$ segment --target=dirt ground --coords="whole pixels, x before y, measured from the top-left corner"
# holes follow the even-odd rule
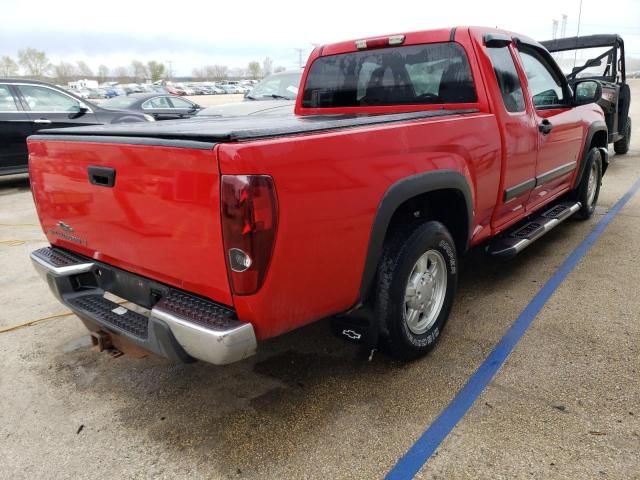
[[[255,358],[220,368],[202,363],[182,365],[155,358],[112,357],[93,351],[83,324],[56,301],[30,264],[29,252],[45,245],[25,176],[0,178],[0,329],[38,319],[47,320],[0,334],[0,477],[16,479],[51,478],[253,478],[382,478],[458,392],[548,278],[640,176],[640,135],[634,135],[630,154],[614,157],[604,180],[596,216],[587,222],[567,221],[509,263],[498,263],[473,250],[462,263],[461,283],[453,313],[437,348],[423,360],[401,365],[378,353],[370,363],[359,349],[332,336],[326,320],[261,345]],[[617,479],[640,478],[640,193],[632,198],[552,296],[494,379],[417,475],[426,479],[528,478]],[[633,81],[633,125],[640,125],[640,81]]]

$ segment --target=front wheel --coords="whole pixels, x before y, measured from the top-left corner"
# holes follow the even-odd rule
[[[602,177],[602,154],[598,148],[592,148],[589,152],[586,162],[585,169],[580,183],[576,189],[574,194],[575,200],[581,202],[581,208],[576,212],[575,217],[579,219],[585,220],[591,217],[595,209],[599,196]]]
[[[623,138],[614,143],[614,150],[616,154],[626,154],[629,150],[631,134],[631,119],[628,117]]]
[[[457,284],[458,270],[456,247],[450,234],[442,222],[430,221],[421,225],[412,232],[398,231],[386,242],[378,273],[376,304],[377,317],[381,323],[383,343],[394,357],[404,360],[412,360],[425,354],[434,347],[448,318],[452,306]]]

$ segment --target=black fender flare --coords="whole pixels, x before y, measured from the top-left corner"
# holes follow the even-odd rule
[[[597,120],[590,125],[585,139],[582,157],[579,164],[576,179],[573,186],[574,188],[580,184],[586,165],[586,160],[589,154],[590,146],[594,136],[597,132],[604,131],[605,135],[605,138],[608,138],[608,130],[606,124],[603,120]],[[606,145],[601,150],[603,157],[603,175],[608,163],[608,151]]]
[[[382,254],[384,240],[391,220],[398,207],[411,198],[434,191],[448,189],[457,190],[463,197],[466,204],[468,220],[468,228],[464,248],[468,248],[469,240],[473,218],[473,199],[469,183],[463,174],[455,170],[439,170],[435,171],[425,172],[404,178],[391,185],[386,191],[380,202],[372,225],[366,258],[361,282],[360,295],[360,304],[364,303],[377,271],[379,261]]]

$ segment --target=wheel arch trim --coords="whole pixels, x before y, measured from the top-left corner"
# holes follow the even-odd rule
[[[461,194],[466,205],[468,223],[464,248],[468,247],[470,234],[472,230],[473,214],[473,198],[471,189],[466,178],[461,172],[454,170],[439,170],[416,174],[402,179],[391,185],[386,191],[378,205],[375,217],[372,225],[361,283],[360,292],[360,303],[364,302],[373,282],[382,253],[384,241],[391,219],[399,207],[408,200],[424,194],[441,190],[455,190]]]
[[[608,130],[606,124],[603,120],[597,120],[590,125],[588,129],[584,144],[582,156],[579,162],[578,171],[573,187],[575,188],[579,185],[585,170],[586,163],[589,153],[591,144],[596,133],[600,132],[604,132],[605,138],[608,139]],[[605,142],[605,146],[599,146],[603,155],[603,162],[608,162],[607,140]],[[607,168],[603,164],[603,170]]]

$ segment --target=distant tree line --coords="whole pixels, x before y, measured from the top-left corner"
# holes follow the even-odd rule
[[[102,83],[107,81],[130,82],[143,82],[149,80],[155,82],[163,79],[170,80],[172,75],[164,63],[152,60],[145,63],[136,59],[126,66],[109,67],[101,64],[95,73],[84,61],[78,61],[74,63],[62,61],[57,64],[52,63],[45,52],[32,48],[26,48],[18,51],[17,60],[9,56],[0,57],[0,77],[15,77],[21,75],[39,79],[45,79],[62,84],[81,78],[95,79]],[[284,67],[278,66],[274,67],[273,61],[268,56],[262,63],[255,61],[249,62],[246,68],[230,68],[225,65],[213,64],[192,70],[192,80],[225,80],[231,78],[247,78],[258,79],[275,72],[284,71]]]

